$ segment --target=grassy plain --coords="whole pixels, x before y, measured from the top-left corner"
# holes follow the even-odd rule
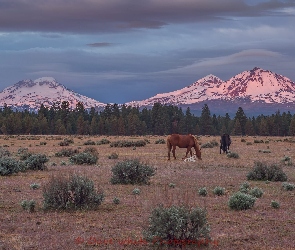
[[[210,235],[214,242],[200,249],[295,249],[295,191],[286,191],[282,189],[282,182],[249,181],[251,188],[258,187],[264,191],[263,196],[256,201],[253,208],[245,211],[234,211],[229,209],[228,204],[229,197],[239,190],[240,185],[247,181],[246,175],[254,167],[254,160],[282,164],[290,183],[295,183],[295,165],[284,165],[281,161],[284,156],[290,156],[295,163],[295,147],[294,138],[284,137],[232,137],[231,151],[239,155],[238,159],[228,157],[224,154],[219,154],[219,147],[201,149],[203,161],[185,162],[181,160],[185,153],[185,149],[176,149],[177,160],[167,161],[167,150],[165,144],[154,144],[157,140],[166,138],[161,136],[127,137],[83,136],[71,137],[75,142],[68,147],[82,151],[85,147],[84,142],[88,140],[98,141],[105,138],[111,141],[124,140],[133,141],[146,139],[150,142],[144,147],[132,148],[112,148],[109,144],[90,146],[98,149],[99,157],[97,165],[70,165],[67,157],[55,157],[55,153],[63,149],[59,144],[67,136],[0,136],[0,145],[10,151],[13,157],[17,157],[18,148],[28,148],[29,152],[46,154],[49,158],[48,171],[29,171],[8,176],[0,176],[0,249],[19,249],[23,250],[44,249],[157,249],[155,245],[140,245],[143,229],[148,223],[148,219],[153,208],[161,203],[167,206],[184,204],[206,208],[208,221],[211,229]],[[52,211],[46,212],[42,210],[42,187],[53,176],[67,175],[74,173],[88,176],[96,185],[104,190],[105,200],[97,210],[68,212]],[[157,168],[156,174],[151,179],[150,185],[114,185],[110,184],[111,169],[117,162],[134,158]],[[20,201],[32,199],[37,202],[36,211],[31,213],[22,209]],[[215,196],[212,191],[217,185],[226,189],[225,196]],[[203,144],[214,140],[219,141],[219,137],[200,136],[199,142]],[[199,196],[198,191],[200,187],[206,187],[209,194],[205,197]],[[271,208],[271,200],[279,201],[280,209]],[[34,190],[29,187],[33,183],[39,183],[41,188]],[[133,188],[140,188],[140,195],[132,195]],[[112,153],[118,153],[118,159],[108,159]],[[119,205],[113,203],[114,196],[121,200]],[[269,143],[254,143],[254,140],[262,140]],[[197,249],[196,244],[189,249]],[[96,246],[87,244],[97,242]]]

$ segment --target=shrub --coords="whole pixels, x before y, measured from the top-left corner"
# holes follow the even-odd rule
[[[86,147],[83,152],[85,153],[89,153],[98,158],[99,153],[98,152],[97,148],[93,147]]]
[[[119,140],[121,141],[116,141],[111,143],[110,146],[111,147],[141,147],[146,145],[146,141],[145,140],[135,141],[131,141]]]
[[[166,143],[165,139],[159,139],[155,141],[155,144],[166,144]]]
[[[111,142],[107,139],[101,139],[100,141],[96,142],[97,145],[108,144]]]
[[[114,184],[149,184],[149,178],[155,174],[155,168],[152,167],[145,164],[140,163],[138,159],[133,159],[135,160],[126,160],[122,162],[118,162],[112,169],[113,174],[111,179],[111,183]]]
[[[149,219],[149,224],[147,228],[143,233],[145,239],[152,242],[159,245],[163,244],[163,242],[170,246],[178,246],[182,247],[184,243],[186,245],[191,243],[189,242],[199,242],[204,239],[210,239],[209,233],[210,231],[206,216],[207,215],[206,210],[198,207],[191,209],[185,206],[174,206],[166,208],[161,205],[153,209],[153,210]]]
[[[201,148],[212,148],[220,145],[218,143],[216,140],[213,140],[211,141],[201,145]]]
[[[250,142],[246,142],[246,145],[252,145],[252,143]]]
[[[71,159],[69,159],[72,164],[83,165],[89,165],[96,164],[98,159],[99,158],[93,155],[94,154],[82,152],[74,155],[69,158]]]
[[[254,142],[255,143],[264,143],[264,141],[263,140],[259,140],[255,139]]]
[[[12,175],[13,173],[17,173],[25,170],[25,166],[24,166],[23,162],[15,160],[15,159],[8,157],[3,157],[1,158],[0,159],[0,175],[3,176],[8,175]]]
[[[30,155],[25,161],[26,168],[32,170],[45,170],[48,168],[45,165],[45,163],[49,161],[49,160],[46,155],[42,154],[32,154],[34,155]]]
[[[121,202],[120,201],[119,198],[116,197],[113,199],[113,203],[117,205]]]
[[[44,209],[58,209],[56,210],[65,209],[93,209],[98,207],[102,202],[104,198],[104,195],[102,191],[98,191],[95,189],[93,181],[84,176],[72,175],[67,178],[63,177],[51,177],[50,181],[44,186],[43,191],[44,205]]]
[[[35,200],[29,200],[31,201],[27,200],[23,200],[21,203],[21,205],[23,209],[28,211],[30,212],[34,212],[35,210],[36,203]]]
[[[251,195],[240,192],[237,192],[230,197],[228,203],[229,207],[234,210],[244,210],[249,209],[253,207],[256,200],[256,198]]]
[[[40,145],[46,145],[48,143],[46,142],[42,142],[44,141],[40,142]]]
[[[84,145],[95,145],[96,143],[95,142],[91,140],[86,140],[88,141],[84,142]]]
[[[73,139],[66,138],[58,144],[61,146],[69,146],[69,145],[74,143]]]
[[[66,148],[68,149],[63,149],[60,151],[56,153],[55,154],[56,157],[71,157],[71,156],[76,154],[80,152],[79,151],[78,149]]]
[[[291,157],[287,156],[284,156],[282,160],[281,160],[284,164],[289,166],[293,165],[292,162]]]
[[[19,148],[18,151],[17,155],[18,154],[20,158],[20,160],[25,160],[33,154],[29,152],[28,153],[28,148]]]
[[[263,191],[263,190],[256,187],[254,187],[254,188],[250,190],[249,194],[257,198],[263,197],[262,196],[264,192]]]
[[[240,187],[239,191],[243,193],[248,193],[249,192],[250,184],[247,182],[245,182],[241,184]]]
[[[169,187],[171,188],[175,188],[176,185],[173,183],[169,183]]]
[[[250,180],[262,180],[267,181],[265,180],[274,181],[286,181],[287,179],[287,175],[283,172],[282,168],[278,166],[275,164],[268,165],[264,163],[260,162],[256,162],[255,161],[253,170],[248,173],[247,175],[247,179]]]
[[[5,157],[6,155],[8,158],[11,154],[8,150],[3,147],[0,147],[0,158]]]
[[[198,192],[200,196],[207,196],[208,193],[206,187],[203,187],[199,189]]]
[[[30,186],[31,188],[35,190],[35,189],[39,189],[40,187],[40,185],[36,183],[32,183]]]
[[[284,182],[282,185],[283,189],[287,191],[291,191],[295,189],[295,185],[291,183]]]
[[[233,152],[229,152],[227,155],[228,158],[237,158],[235,159],[239,158],[239,155],[237,153]]]
[[[243,138],[242,137],[241,142],[245,142],[247,141]]]
[[[137,195],[139,195],[141,191],[140,190],[139,188],[135,188],[132,192],[132,194]]]
[[[110,159],[118,159],[118,154],[117,153],[113,153],[109,156],[107,157]]]
[[[225,188],[223,188],[218,186],[214,188],[213,193],[218,196],[221,196],[225,194]]]
[[[279,202],[272,200],[271,203],[271,207],[277,209],[281,206],[280,205]]]

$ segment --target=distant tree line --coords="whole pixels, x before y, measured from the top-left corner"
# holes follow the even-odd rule
[[[280,136],[295,135],[295,116],[288,112],[281,113],[277,111],[273,114],[268,116],[262,115],[255,117],[247,117],[242,108],[240,106],[232,119],[227,113],[223,116],[212,114],[207,104],[202,107],[201,115],[198,117],[192,114],[189,107],[183,112],[182,108],[171,105],[163,105],[159,103],[155,103],[151,109],[146,108],[140,109],[136,107],[114,104],[109,104],[105,106],[104,110],[99,112],[92,108],[88,111],[84,108],[83,103],[79,102],[74,109],[71,109],[69,102],[64,101],[60,103],[55,103],[49,108],[42,105],[37,112],[19,111],[14,111],[6,105],[0,109],[0,133],[9,135],[14,134],[31,134],[40,135],[45,134],[72,135],[155,135],[164,135],[174,133],[184,134],[211,135],[219,135],[224,133],[228,133],[232,135],[247,135]]]

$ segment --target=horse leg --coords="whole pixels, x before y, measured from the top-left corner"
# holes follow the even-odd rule
[[[168,146],[168,160],[170,160],[170,156],[171,146]]]
[[[173,146],[172,151],[174,159],[176,159],[175,153],[176,147],[177,146]]]

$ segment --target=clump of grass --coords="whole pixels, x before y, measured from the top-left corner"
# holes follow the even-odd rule
[[[114,184],[149,184],[150,177],[152,177],[155,173],[155,168],[150,166],[146,164],[140,163],[138,159],[133,159],[135,160],[126,160],[122,162],[118,162],[111,170],[113,174],[111,179],[111,183]]]
[[[185,206],[173,206],[166,208],[161,205],[153,209],[149,219],[149,224],[143,232],[144,238],[148,241],[152,242],[156,245],[161,245],[163,241],[170,247],[174,246],[177,247],[182,247],[184,241],[187,245],[190,242],[199,242],[204,239],[209,240],[210,238],[209,231],[210,233],[210,228],[207,222],[207,215],[206,210],[201,208],[197,207],[191,209]]]
[[[217,186],[218,187],[216,187],[213,189],[213,193],[218,196],[221,196],[225,194],[225,188]]]
[[[206,187],[201,187],[198,191],[198,192],[200,196],[205,196],[203,197],[207,196],[208,193]]]
[[[271,203],[271,207],[276,209],[280,208],[280,203],[276,201],[272,200]]]
[[[268,164],[257,161],[257,162],[254,163],[254,167],[247,175],[247,179],[250,180],[260,180],[267,181],[265,180],[274,181],[286,181],[287,179],[287,175],[283,172],[282,168],[275,164],[268,165]]]
[[[104,138],[105,139],[101,139],[101,140],[96,142],[97,145],[110,144],[110,141],[109,140]]]
[[[238,153],[232,152],[228,152],[227,155],[228,158],[233,158],[238,159],[239,157]]]
[[[293,165],[291,157],[288,156],[284,156],[282,160],[281,160],[284,164],[285,165],[289,166]]]
[[[114,204],[118,205],[120,203],[120,199],[116,197],[114,197],[113,202]]]
[[[140,190],[139,188],[134,188],[132,192],[132,194],[137,195],[139,195],[141,191]]]
[[[34,212],[35,210],[36,203],[35,200],[23,200],[21,203],[21,205],[23,209],[28,211],[30,212]]]
[[[289,191],[293,191],[295,189],[295,185],[291,183],[284,182],[283,184],[282,182],[282,186],[284,190]]]
[[[155,141],[155,144],[166,144],[166,143],[165,139],[159,139]]]
[[[36,183],[32,183],[30,186],[31,188],[35,190],[40,188],[40,185]]]
[[[43,205],[45,210],[52,210],[83,209],[95,209],[102,203],[104,199],[104,195],[102,190],[97,191],[92,180],[85,176],[81,176],[74,174],[76,175],[71,175],[67,178],[62,176],[56,177],[52,176],[50,180],[43,188],[43,196],[44,200]]]
[[[251,195],[244,193],[243,193],[239,191],[232,195],[229,199],[228,204],[230,208],[230,209],[237,210],[245,210],[249,209],[253,207],[256,200],[256,198]]]
[[[119,155],[117,153],[113,153],[107,157],[110,159],[118,159]]]

